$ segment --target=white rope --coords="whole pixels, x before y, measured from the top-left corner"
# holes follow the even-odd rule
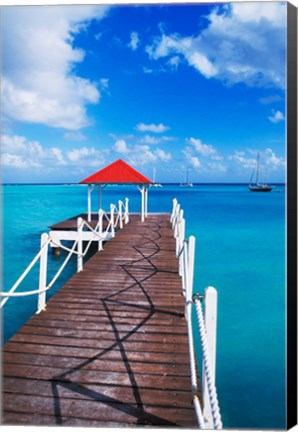
[[[193,403],[197,419],[198,424],[200,428],[201,429],[207,429],[204,419],[203,415],[202,410],[199,399],[197,395],[194,395],[193,399]]]
[[[192,302],[188,302],[186,306],[188,310],[187,317],[188,339],[190,369],[191,385],[193,397],[193,402],[198,424],[201,429],[206,429],[206,427],[198,395],[197,369],[196,364],[196,358],[195,354],[193,333],[192,324]]]
[[[186,298],[185,307],[185,313],[187,322],[190,371],[190,375],[194,406],[198,424],[201,429],[207,429],[208,425],[206,424],[198,395],[197,369],[196,362],[196,355],[194,345],[194,340],[192,324],[192,306],[193,302],[187,293],[190,274],[189,273],[189,265],[190,267],[188,252],[188,241],[184,239],[184,235],[185,227],[183,223],[183,212],[176,198],[173,202],[173,208],[171,216],[172,227],[174,231],[174,237],[176,240],[176,255],[179,260],[179,272],[182,277],[182,290],[183,294]],[[222,429],[222,425],[215,384],[212,374],[205,326],[200,301],[195,298],[195,302],[202,348],[204,369],[206,376],[207,387],[211,408],[211,412],[214,429]]]
[[[196,395],[198,391],[197,376],[194,345],[193,335],[192,322],[192,312],[191,314],[192,307],[192,303],[188,303],[187,306],[188,312],[187,317],[188,339],[189,352],[190,368],[191,379],[192,395]]]
[[[10,293],[11,294],[17,289],[20,284],[24,279],[32,268],[36,263],[40,257],[42,253],[44,248],[47,247],[50,241],[49,237],[48,239],[41,248],[39,252],[38,253],[25,270],[19,278],[12,287],[6,294]],[[5,297],[0,304],[0,307],[3,307],[7,301],[9,297],[10,296],[5,295]]]
[[[17,292],[19,293],[14,292],[10,293],[11,292],[4,293],[6,292],[1,292],[0,295],[2,297],[22,297],[37,294],[39,294],[47,291],[51,288],[49,287],[45,287],[44,289],[40,290],[39,289],[37,290],[22,292]]]
[[[53,277],[51,282],[47,285],[50,289],[54,284],[64,269],[69,260],[73,253],[75,253],[75,249],[77,245],[78,241],[77,239],[74,243],[72,248],[60,268],[57,272],[55,276]]]
[[[69,248],[63,245],[62,244],[62,243],[55,242],[52,238],[50,242],[50,243],[68,252],[72,252],[72,249]],[[78,255],[80,254],[76,251],[73,251],[74,254]]]
[[[118,224],[120,215],[119,214],[118,212],[115,222],[114,220],[114,227],[116,228]]]
[[[10,297],[22,297],[30,295],[39,294],[49,290],[54,284],[64,269],[73,254],[85,257],[93,240],[91,237],[83,253],[81,254],[75,250],[78,243],[78,238],[73,244],[71,249],[63,245],[48,237],[48,239],[40,249],[38,253],[31,262],[19,278],[8,292],[0,292],[0,297],[4,297],[0,304],[0,307],[3,307]],[[68,252],[69,253],[50,283],[43,290],[35,290],[17,293],[15,291],[42,255],[44,248],[48,246],[50,243]],[[102,218],[106,218],[108,225],[104,233],[102,235],[97,231],[99,227],[100,222],[98,222],[95,228],[91,227],[87,221],[83,220],[83,225],[87,227],[93,234],[97,236],[99,240],[104,240],[108,231],[111,227],[112,223],[111,219],[106,211],[102,211]],[[129,213],[127,212],[123,202],[119,201],[119,211],[114,204],[113,207],[118,213],[116,220],[112,226],[116,227],[120,219],[120,213],[119,215],[120,206],[124,211],[122,214],[121,220],[125,220]]]
[[[85,220],[83,220],[83,225],[87,227],[89,230],[98,235],[100,234],[98,233],[97,233],[96,229],[97,229],[99,225],[99,221],[97,224],[95,228],[91,227],[87,221]]]
[[[206,379],[209,396],[214,425],[214,429],[222,429],[222,424],[218,401],[217,394],[214,382],[212,375],[209,351],[207,342],[207,338],[205,326],[203,316],[202,307],[201,303],[199,299],[195,298],[194,303],[195,301],[196,312],[198,321],[200,337],[201,340],[204,368]]]

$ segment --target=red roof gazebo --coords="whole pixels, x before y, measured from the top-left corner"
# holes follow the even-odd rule
[[[148,207],[148,189],[153,183],[152,181],[144,176],[122,160],[119,159],[81,181],[80,184],[88,184],[88,220],[91,221],[91,193],[97,185],[98,186],[99,196],[99,209],[102,207],[101,198],[102,189],[109,184],[131,184],[137,186],[141,193],[142,199],[141,208],[142,222],[147,215]]]

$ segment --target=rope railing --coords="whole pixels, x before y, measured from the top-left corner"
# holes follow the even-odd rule
[[[191,384],[193,403],[198,424],[201,429],[223,429],[215,384],[216,319],[217,311],[217,291],[212,287],[206,288],[205,295],[193,294],[194,265],[195,251],[195,237],[191,236],[185,240],[185,224],[184,213],[176,198],[173,201],[173,207],[170,219],[176,241],[176,255],[179,261],[179,273],[182,279],[182,291],[185,298],[185,314],[187,322]],[[200,398],[197,377],[197,358],[195,350],[192,313],[195,306],[200,340],[202,348],[202,368],[203,372],[202,389],[202,398]],[[203,299],[205,306],[205,313],[203,317],[202,304]]]
[[[45,309],[46,303],[46,292],[50,290],[57,280],[73,255],[77,255],[77,271],[83,271],[83,259],[87,254],[95,236],[98,241],[98,250],[103,250],[103,241],[108,239],[109,234],[113,237],[115,234],[115,227],[123,228],[123,223],[129,223],[129,218],[128,197],[123,204],[119,199],[118,210],[114,204],[110,204],[110,215],[106,212],[100,209],[98,213],[98,222],[94,228],[85,220],[78,218],[77,223],[77,236],[71,248],[68,247],[56,241],[46,233],[41,234],[41,246],[39,251],[28,266],[9,291],[0,293],[1,300],[0,305],[0,309],[4,306],[10,297],[21,297],[38,294],[38,300],[37,313]],[[68,254],[60,267],[49,283],[46,283],[47,277],[47,258],[49,244],[53,247],[58,247],[68,252]],[[20,292],[15,292],[34,266],[40,260],[39,279],[39,289]],[[93,234],[90,238],[84,250],[83,249],[83,237],[84,229]],[[105,218],[108,224],[103,232],[103,221]],[[114,214],[115,208],[118,215],[115,221]]]
[[[12,287],[8,292],[2,292],[1,291],[0,296],[5,298],[1,301],[0,305],[1,309],[5,304],[10,296],[13,296],[13,294],[18,287],[24,279],[40,258],[44,250],[48,247],[49,241],[48,239],[48,242],[41,246],[41,249],[24,271]]]
[[[208,344],[207,336],[203,314],[201,300],[202,302],[202,296],[193,295],[194,300],[199,328],[200,337],[202,346],[202,353],[203,359],[204,373],[207,385],[211,411],[212,417],[214,424],[214,429],[222,429],[222,425],[216,389],[214,379],[214,374],[212,370],[211,361]]]

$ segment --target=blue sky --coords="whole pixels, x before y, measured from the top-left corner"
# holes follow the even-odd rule
[[[2,14],[3,63],[2,68],[2,182],[77,182],[120,157],[151,179],[155,168],[157,182],[178,182],[183,181],[185,170],[189,168],[189,180],[193,182],[248,182],[258,151],[269,182],[285,181],[286,163],[286,3],[268,2],[237,2],[233,3],[141,5],[3,7]]]

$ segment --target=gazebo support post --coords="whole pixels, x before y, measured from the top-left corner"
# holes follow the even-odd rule
[[[140,186],[142,187],[138,187],[138,188],[141,193],[141,221],[144,222],[145,218],[145,185]]]
[[[98,184],[98,211],[101,210],[102,210],[102,185],[100,184]]]
[[[145,217],[149,216],[148,215],[148,188],[149,187],[145,186]]]
[[[88,214],[87,219],[89,223],[91,220],[91,195],[92,189],[91,184],[88,184],[88,201],[87,206],[88,210]]]

